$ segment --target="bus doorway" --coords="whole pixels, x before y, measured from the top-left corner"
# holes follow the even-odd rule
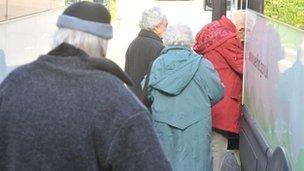
[[[242,170],[255,170],[270,171],[275,170],[277,171],[304,170],[304,148],[303,144],[304,140],[303,134],[299,134],[299,121],[304,121],[304,118],[298,115],[304,108],[299,105],[295,105],[303,98],[300,94],[301,89],[290,88],[282,82],[287,80],[294,82],[293,86],[303,84],[302,78],[295,76],[303,69],[304,34],[303,30],[298,29],[270,18],[263,15],[264,9],[264,0],[231,1],[221,0],[205,0],[204,9],[212,9],[212,20],[218,19],[223,15],[231,14],[234,10],[245,9],[246,11],[245,41],[244,54],[245,68],[243,77],[244,81],[243,93],[243,116],[241,121],[240,142],[239,147],[242,166]],[[293,81],[293,77],[298,78]]]

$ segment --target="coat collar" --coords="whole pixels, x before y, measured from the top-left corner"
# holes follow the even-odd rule
[[[66,43],[63,43],[61,44],[49,52],[48,55],[53,56],[67,57],[68,56],[80,56],[84,58],[89,56],[87,55],[89,54],[87,54],[82,50],[70,44]]]
[[[192,49],[188,47],[182,46],[169,46],[165,48],[161,51],[161,54],[163,54],[167,53],[172,50],[182,50],[187,51],[191,53],[192,52],[193,53]]]
[[[112,61],[108,59],[104,58],[97,58],[91,57],[86,53],[82,50],[75,47],[74,46],[67,43],[63,43],[48,53],[49,56],[64,57],[77,57],[82,59],[82,61],[86,62],[89,67],[93,69],[101,70],[112,74],[119,78],[121,80],[128,85],[132,85],[133,84],[130,78],[123,71],[119,66]]]
[[[150,31],[142,29],[139,33],[139,36],[146,37],[148,37],[156,40],[162,42],[162,40],[157,34],[152,31]]]

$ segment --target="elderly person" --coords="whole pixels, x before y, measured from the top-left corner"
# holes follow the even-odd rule
[[[149,66],[154,60],[154,59],[160,55],[160,51],[164,48],[162,40],[162,37],[166,29],[167,25],[167,21],[166,17],[162,12],[160,8],[154,7],[155,8],[148,9],[143,12],[139,25],[141,29],[138,35],[132,42],[129,46],[126,53],[125,68],[125,72],[130,76],[133,81],[133,86],[128,86],[142,102],[144,97],[140,84],[147,72]]]
[[[193,48],[196,52],[203,55],[212,62],[220,77],[225,87],[225,95],[223,99],[212,108],[212,124],[213,128],[212,139],[213,165],[213,171],[220,171],[222,162],[228,145],[228,139],[231,137],[238,137],[240,128],[241,106],[242,79],[243,69],[243,46],[237,34],[237,30],[233,23],[227,18],[224,15],[221,19],[214,21],[204,26],[196,36],[196,42]]]
[[[245,29],[246,15],[246,11],[244,10],[237,10],[232,13],[232,21],[235,26],[238,38],[239,38],[242,43],[244,43],[245,35]]]
[[[192,33],[190,28],[184,25],[178,25],[169,27],[163,41],[167,47],[162,51],[160,56],[155,60],[152,66],[148,84],[149,90],[149,97],[152,102],[152,116],[155,122],[155,127],[166,155],[175,171],[208,171],[212,170],[210,138],[211,136],[211,106],[217,103],[223,96],[223,87],[217,73],[214,69],[212,64],[207,60],[196,54],[190,49],[193,42]]]
[[[55,49],[31,63],[20,67],[13,71],[3,82],[0,86],[0,170],[75,170],[132,171],[136,170],[151,171],[160,170],[165,171],[172,169],[162,150],[148,112],[124,85],[124,83],[130,84],[130,80],[116,64],[104,58],[108,41],[112,36],[112,28],[110,24],[110,15],[106,8],[99,4],[87,2],[79,2],[68,7],[59,18],[57,24],[59,28],[55,35],[54,44]]]

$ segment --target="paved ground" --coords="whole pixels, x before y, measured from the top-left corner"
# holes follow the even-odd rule
[[[51,11],[34,15],[27,17],[0,23],[0,49],[3,49],[6,56],[6,61],[7,65],[11,66],[20,65],[31,61],[37,58],[41,54],[47,53],[50,50],[52,37],[56,29],[56,20],[58,16],[62,11],[62,9],[59,10]]]

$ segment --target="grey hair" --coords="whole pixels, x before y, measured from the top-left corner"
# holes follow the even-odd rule
[[[194,41],[191,28],[185,25],[180,24],[176,24],[178,25],[169,26],[164,36],[164,44],[167,46],[181,46],[190,47],[193,45]]]
[[[86,53],[92,57],[105,57],[107,49],[108,41],[107,39],[104,39],[88,33],[76,30],[74,30],[66,28],[59,28],[54,35],[53,44],[53,48],[57,47],[59,45],[64,42],[72,45],[86,52]]]
[[[232,21],[235,25],[238,28],[236,29],[244,28],[245,26],[246,15],[246,11],[244,10],[235,10],[237,11],[233,11],[232,14]]]
[[[166,18],[164,14],[162,12],[161,8],[157,7],[152,7],[154,8],[147,9],[143,11],[141,18],[139,22],[139,24],[140,28],[146,30],[153,31],[154,28],[163,22]]]

